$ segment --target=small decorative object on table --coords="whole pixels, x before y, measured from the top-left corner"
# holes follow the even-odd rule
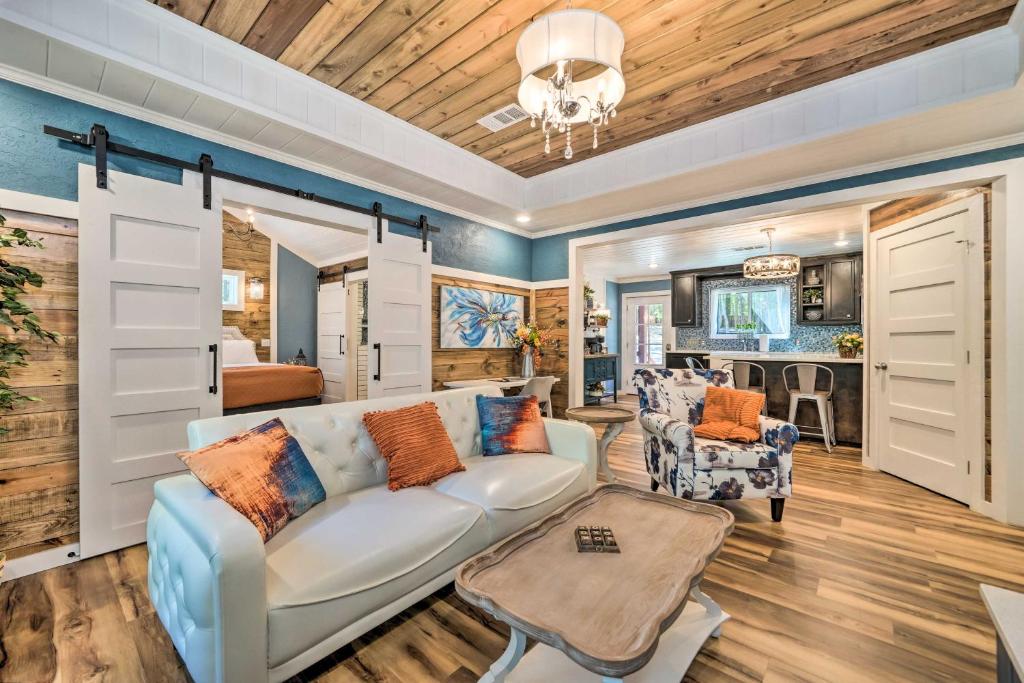
[[[853,332],[844,332],[833,337],[833,341],[841,358],[851,359],[857,357],[864,345],[864,340],[861,334]]]
[[[575,538],[578,552],[603,553],[621,553],[610,527],[580,525],[575,528]]]
[[[286,362],[290,365],[303,366],[307,365],[307,358],[301,346],[297,355]]]
[[[804,313],[805,320],[815,322],[821,320],[823,316],[823,311],[820,309],[806,309]]]
[[[823,302],[823,289],[815,287],[804,290],[803,295],[803,300],[805,304],[819,304]]]
[[[521,356],[522,362],[521,377],[528,378],[535,376],[535,364],[542,354],[542,350],[548,340],[547,333],[540,330],[539,326],[534,321],[524,324],[520,323],[516,330],[513,340],[514,346]]]
[[[603,328],[607,327],[611,317],[610,312],[606,309],[599,309],[594,312],[593,317],[594,324],[598,327]]]

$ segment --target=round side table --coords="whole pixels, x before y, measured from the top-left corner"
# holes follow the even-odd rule
[[[602,424],[606,426],[598,445],[599,467],[606,480],[613,483],[617,480],[608,465],[608,447],[623,430],[626,423],[630,422],[636,418],[636,412],[625,408],[609,406],[584,406],[566,409],[566,415],[568,419],[590,424]]]

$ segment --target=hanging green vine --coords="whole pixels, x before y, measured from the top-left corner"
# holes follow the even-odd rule
[[[7,259],[0,257],[0,290],[2,294],[0,301],[0,324],[10,328],[11,333],[0,336],[0,411],[6,412],[27,401],[35,401],[39,398],[25,395],[9,384],[10,373],[13,368],[27,366],[30,353],[25,347],[25,338],[17,335],[21,332],[27,332],[29,339],[36,338],[46,342],[57,342],[60,337],[57,333],[43,329],[37,314],[20,299],[26,294],[26,285],[38,288],[44,284],[42,276],[28,268],[11,263]],[[0,249],[16,247],[44,248],[43,242],[31,238],[23,228],[14,228],[8,232],[0,233]],[[0,229],[5,228],[5,218],[0,214]],[[0,434],[6,433],[8,429],[0,425]]]

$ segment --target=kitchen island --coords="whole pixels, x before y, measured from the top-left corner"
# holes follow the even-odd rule
[[[832,396],[835,415],[836,438],[841,444],[862,445],[863,387],[862,383],[864,358],[860,357],[850,359],[840,358],[838,354],[806,352],[778,352],[706,351],[710,368],[721,368],[732,361],[745,361],[764,366],[766,375],[765,382],[768,414],[772,417],[788,420],[789,402],[781,372],[785,366],[796,363],[813,363],[830,368],[836,377]],[[819,423],[816,410],[811,401],[800,401],[795,424],[816,427]],[[826,390],[828,383],[828,373],[818,372],[817,390]],[[790,372],[791,381],[795,383],[795,371]],[[757,382],[756,378],[752,375],[751,380]]]

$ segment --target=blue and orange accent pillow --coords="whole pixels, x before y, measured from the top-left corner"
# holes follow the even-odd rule
[[[195,451],[178,454],[182,461],[209,490],[229,504],[251,521],[266,542],[293,520],[327,498],[323,486],[297,441],[288,432],[280,419],[275,418],[248,431]]]
[[[537,397],[531,396],[489,397],[478,395],[476,399],[482,438],[483,456],[493,456],[514,453],[551,453]]]

